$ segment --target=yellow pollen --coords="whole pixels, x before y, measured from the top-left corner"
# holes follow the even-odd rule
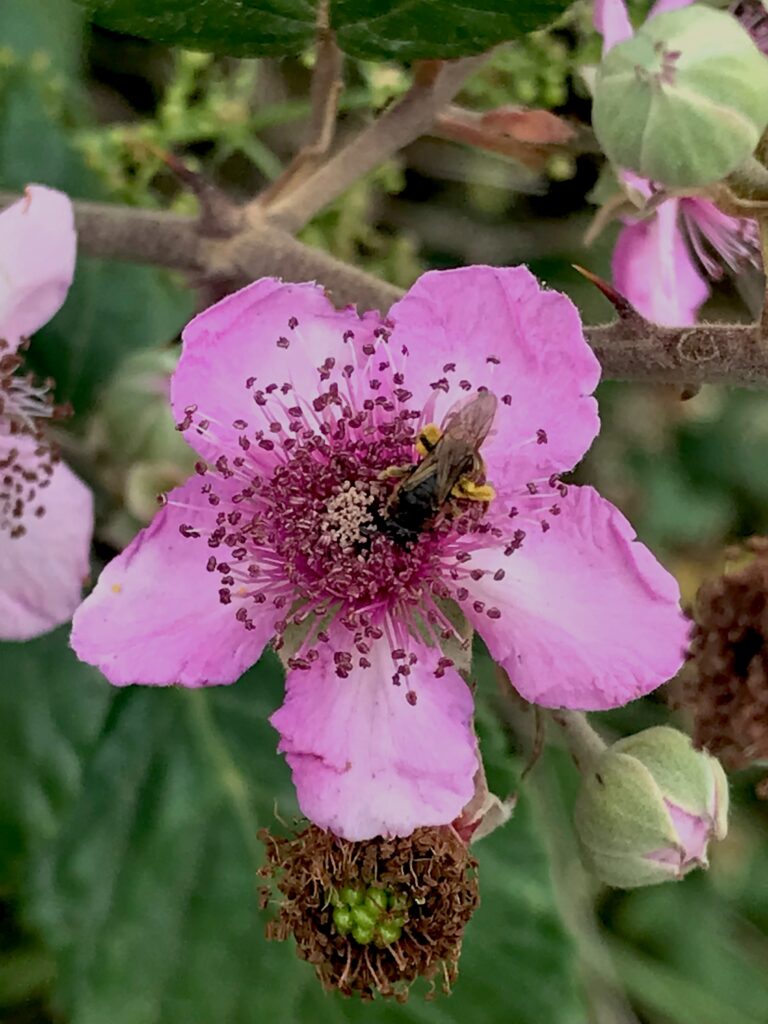
[[[113,583],[111,589],[114,594],[118,594],[122,592],[122,584],[118,583]]]
[[[430,423],[425,426],[421,431],[415,445],[418,454],[423,458],[433,449],[440,437],[442,432],[436,424]]]

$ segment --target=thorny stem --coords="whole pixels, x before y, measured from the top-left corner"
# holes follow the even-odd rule
[[[297,240],[264,219],[243,224],[229,238],[213,238],[200,235],[196,218],[102,203],[78,202],[74,203],[80,247],[86,255],[158,266],[229,282],[234,289],[262,276],[274,275],[293,281],[316,280],[326,287],[337,304],[355,303],[360,309],[386,310],[403,295],[402,290]],[[604,379],[691,385],[712,384],[768,388],[768,347],[754,344],[759,336],[759,325],[736,323],[703,323],[687,328],[662,327],[637,315],[631,319],[619,319],[611,323],[585,327],[585,335],[601,363]],[[18,195],[0,192],[0,208],[18,200]]]
[[[104,203],[75,202],[75,213],[81,251],[87,255],[158,266],[229,282],[234,289],[264,275],[274,275],[292,281],[316,280],[326,287],[337,304],[355,303],[361,309],[386,310],[403,295],[402,290],[299,241],[263,219],[242,224],[228,239],[201,236],[195,218]],[[585,328],[585,335],[601,363],[604,379],[692,385],[707,384],[768,388],[768,347],[754,344],[759,335],[759,326],[739,323],[703,323],[687,328],[661,327],[638,316],[630,321],[620,318],[614,322]],[[0,208],[18,200],[19,195],[0,192]]]
[[[572,757],[577,767],[582,774],[588,771],[594,762],[606,748],[606,744],[589,723],[585,714],[567,709],[554,709],[549,712],[550,716],[562,729]]]
[[[305,181],[273,203],[269,209],[270,221],[289,231],[295,231],[307,223],[312,217],[356,182],[401,149],[429,130],[438,114],[454,97],[468,76],[475,72],[491,55],[487,54],[445,62],[433,76],[416,75],[412,86],[405,95],[344,146]]]

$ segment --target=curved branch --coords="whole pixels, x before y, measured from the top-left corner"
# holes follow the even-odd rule
[[[307,179],[269,205],[268,214],[271,222],[289,231],[295,231],[302,227],[320,210],[343,193],[355,182],[430,129],[437,115],[454,97],[468,76],[478,69],[491,55],[486,54],[444,63],[433,76],[417,74],[414,83],[407,93],[354,138]]]
[[[88,255],[147,264],[188,272],[238,287],[259,277],[272,275],[291,280],[316,280],[326,287],[336,304],[356,304],[360,309],[376,308],[384,312],[403,295],[402,290],[299,241],[285,231],[263,220],[242,217],[227,238],[202,235],[197,219],[164,212],[130,208],[104,203],[74,202],[80,249]],[[704,322],[694,327],[676,328],[658,326],[633,313],[608,324],[585,327],[586,337],[601,362],[604,379],[649,381],[682,385],[715,384],[768,388],[768,344],[760,340],[757,325]],[[0,208],[18,199],[18,195],[0,193]]]

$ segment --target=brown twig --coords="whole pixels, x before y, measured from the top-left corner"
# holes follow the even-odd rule
[[[490,53],[444,63],[430,75],[418,74],[408,92],[327,161],[307,179],[279,197],[269,208],[270,221],[292,233],[305,225],[314,215],[344,192],[355,182],[430,129],[436,116],[453,98],[469,75],[489,59]]]
[[[339,99],[343,86],[342,76],[343,56],[329,22],[329,0],[321,0],[318,4],[315,58],[310,90],[311,113],[307,140],[283,173],[258,196],[255,203],[266,209],[280,196],[296,187],[299,182],[308,178],[329,151],[334,138]]]
[[[266,221],[244,220],[241,229],[229,238],[202,237],[196,218],[102,203],[75,202],[75,213],[81,251],[87,255],[165,267],[230,282],[233,288],[268,274],[291,280],[317,280],[326,287],[337,304],[356,303],[360,309],[375,308],[385,311],[403,295],[402,290],[301,242]],[[759,325],[735,323],[703,323],[687,328],[661,327],[638,316],[636,320],[619,319],[611,323],[587,327],[584,334],[601,362],[605,379],[646,381],[684,385],[711,384],[768,388],[768,347],[754,343],[759,337]],[[19,195],[0,193],[0,208],[19,199]]]

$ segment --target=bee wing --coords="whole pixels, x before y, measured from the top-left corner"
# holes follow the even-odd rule
[[[475,447],[467,443],[464,439],[445,434],[441,437],[435,450],[437,466],[436,477],[436,498],[438,505],[442,505],[448,498],[453,487],[463,475],[471,470],[474,461]]]
[[[441,440],[455,439],[476,450],[483,444],[492,426],[497,406],[497,398],[491,391],[480,391],[465,404],[449,415],[445,423]]]

